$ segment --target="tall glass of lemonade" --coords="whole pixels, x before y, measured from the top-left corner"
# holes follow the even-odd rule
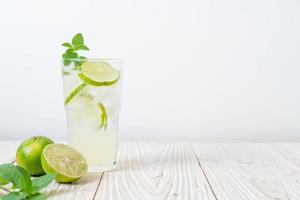
[[[62,60],[63,83],[64,89],[64,101],[67,118],[69,144],[83,154],[87,161],[89,166],[89,172],[98,172],[111,170],[115,168],[116,163],[118,140],[118,122],[121,105],[121,94],[122,68],[123,62],[119,59],[77,59],[68,58]],[[68,63],[67,67],[64,63]]]

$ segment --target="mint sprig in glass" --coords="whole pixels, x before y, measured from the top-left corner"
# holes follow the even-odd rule
[[[90,50],[86,44],[82,34],[78,33],[72,38],[71,42],[66,42],[61,45],[66,47],[65,51],[62,55],[62,63],[65,111],[66,111],[68,126],[68,136],[70,145],[82,153],[88,162],[90,172],[97,172],[110,170],[115,168],[116,164],[118,125],[119,114],[121,106],[121,91],[122,69],[123,64],[121,59],[95,59],[87,58],[81,54]]]

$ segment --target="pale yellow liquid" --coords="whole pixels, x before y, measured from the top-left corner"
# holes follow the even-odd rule
[[[89,165],[93,166],[102,165],[109,165],[115,162],[116,158],[117,134],[111,131],[107,131],[101,130],[88,132],[86,131],[83,133],[75,130],[75,131],[69,133],[69,139],[70,145],[80,151],[86,159]]]
[[[117,83],[111,86],[100,87],[92,86],[87,86],[66,105],[65,108],[67,115],[69,144],[83,154],[87,161],[89,166],[89,171],[105,171],[114,168],[116,163],[117,147],[118,118],[120,107],[120,84]],[[79,85],[82,83],[77,74],[64,76],[64,92],[65,98]],[[101,120],[101,111],[97,105],[100,102],[104,104],[107,112],[108,122],[106,129],[100,128]],[[90,170],[91,169],[100,169],[98,170]]]

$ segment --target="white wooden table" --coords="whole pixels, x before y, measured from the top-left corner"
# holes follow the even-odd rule
[[[83,179],[76,183],[70,184],[62,184],[54,183],[47,188],[46,192],[49,200],[149,200],[266,200],[300,200],[300,143],[288,144],[213,144],[191,143],[123,143],[119,150],[118,169],[112,172],[86,175]],[[18,142],[0,142],[0,163],[14,162],[14,157]]]

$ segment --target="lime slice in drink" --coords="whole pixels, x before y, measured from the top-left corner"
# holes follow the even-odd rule
[[[79,152],[67,145],[63,144],[48,144],[44,149],[41,156],[41,160],[42,166],[46,173],[57,173],[56,179],[58,182],[67,183],[76,181],[83,177],[86,173],[88,168],[87,163],[85,159]]]
[[[112,85],[118,81],[120,77],[120,75],[118,71],[113,68],[110,64],[104,61],[86,61],[88,62],[84,62],[81,66],[81,72],[78,76],[86,83],[95,86],[108,86]]]
[[[103,103],[100,102],[97,104],[100,109],[102,114],[101,115],[101,123],[99,128],[103,128],[106,129],[107,127],[107,112],[105,106],[104,107]]]
[[[80,91],[86,87],[86,83],[83,83],[78,86],[65,98],[64,103],[65,105],[69,103]]]
[[[107,112],[105,107],[103,103],[99,102],[97,103],[93,100],[93,96],[90,95],[84,91],[83,91],[75,98],[74,99],[66,108],[70,120],[77,124],[83,123],[86,129],[90,128],[93,129],[99,129],[103,128],[106,129],[107,127],[108,120],[107,119]]]

